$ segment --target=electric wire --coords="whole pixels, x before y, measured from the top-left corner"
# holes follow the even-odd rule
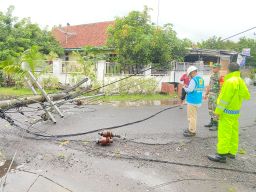
[[[225,41],[237,36],[252,30],[255,29],[256,29],[256,25],[255,27],[253,27],[243,31],[230,36],[222,39],[219,40],[221,41]],[[208,56],[204,57],[204,59],[206,59],[210,57],[211,56]],[[221,53],[219,51],[219,57]]]
[[[256,175],[256,171],[243,170],[239,169],[222,167],[214,166],[210,165],[204,165],[189,163],[185,163],[176,161],[164,160],[151,158],[147,158],[138,156],[121,154],[117,156],[115,154],[103,153],[92,151],[93,153],[94,154],[101,157],[121,159],[137,161],[143,161],[147,162],[163,164],[181,166],[190,167],[207,169],[218,170],[234,172],[239,173],[254,175]],[[85,152],[85,150],[80,148],[76,148],[66,145],[66,147],[79,151]]]
[[[130,85],[130,82],[126,82],[126,83],[120,86],[117,86],[115,87],[111,90],[112,94],[111,93],[107,95],[108,96],[111,96],[117,94],[114,92],[119,90],[118,89],[122,88],[129,85],[131,86],[133,85]],[[96,98],[89,99],[86,104],[90,104],[96,101],[100,100],[105,97],[106,95],[101,96]],[[140,80],[146,77],[142,76],[139,78],[135,80]],[[146,82],[140,82],[142,83],[138,83],[137,85],[141,85],[145,83]]]
[[[56,138],[56,137],[58,138],[67,137],[69,136],[68,134],[64,135],[47,135],[33,132],[27,129],[22,127],[19,125],[15,123],[13,124],[16,128],[17,127],[25,131],[30,134],[41,137],[52,138]],[[87,132],[82,133],[70,134],[70,137],[73,136],[77,136],[81,135],[88,134],[100,131],[107,129],[113,129],[121,127],[126,126],[133,124],[131,121],[130,123],[122,124],[124,125],[113,126],[105,128],[98,129],[93,131]],[[156,83],[156,87],[158,85],[161,80],[160,78],[159,82]],[[140,120],[136,122],[133,123],[138,123],[143,121]],[[125,84],[122,87],[127,85]],[[142,84],[145,82],[140,83]],[[16,120],[15,120],[15,121],[19,122]],[[142,76],[141,78],[143,78]]]
[[[127,82],[127,83],[118,87],[114,87],[116,88],[112,89],[112,92],[114,93],[107,95],[107,96],[111,96],[116,94],[113,92],[113,90],[117,90],[126,86],[130,84],[130,82]],[[100,101],[103,97],[106,97],[104,96],[100,97],[99,97],[95,99],[96,98],[93,98],[86,103],[86,104],[90,104],[96,101]],[[163,78],[164,77],[163,75],[161,79],[160,77],[160,79],[156,84],[154,89],[156,89],[156,88],[159,84]],[[135,84],[137,85],[142,85],[146,83],[147,82],[142,82],[140,83]],[[143,76],[139,78],[137,79],[140,80],[144,78],[144,76]],[[105,101],[101,101],[103,102],[97,103],[100,104],[104,102],[107,102]],[[141,99],[137,99],[135,100],[134,100],[131,102],[138,100],[139,100]],[[130,87],[126,89],[130,89],[129,88],[132,86],[134,85],[130,85]],[[143,98],[143,96],[142,96],[141,100]]]
[[[224,41],[232,38],[241,34],[245,33],[254,29],[256,29],[256,25],[255,27],[253,27],[243,31],[230,36],[223,39],[220,40],[223,41]]]
[[[13,125],[20,128],[23,130],[23,131],[19,146],[18,148],[21,146],[22,140],[23,142],[25,132],[36,136],[47,138],[56,138],[71,137],[75,136],[84,135],[97,132],[104,130],[115,129],[131,125],[145,121],[150,119],[158,115],[159,114],[171,109],[178,107],[179,106],[173,106],[164,109],[150,116],[143,119],[132,122],[127,123],[120,125],[113,126],[85,132],[71,134],[55,135],[48,135],[40,134],[32,132],[27,128],[26,129],[16,124]],[[224,168],[209,166],[200,165],[175,162],[166,161],[154,159],[141,158],[132,156],[125,156],[121,158],[132,160],[140,160],[144,161],[160,163],[169,164],[173,164],[177,165],[193,167],[204,168],[209,168],[213,169],[231,171],[250,174],[256,174],[256,172],[240,170],[228,168]],[[137,75],[138,74],[133,74],[121,79],[112,82],[108,84],[102,86],[98,88],[93,89],[87,92],[88,93],[92,92],[124,80]],[[10,170],[16,156],[18,150],[19,149],[17,149],[13,157],[10,165],[6,174],[4,178],[4,181],[1,186],[2,186],[2,192],[6,182],[7,176]],[[227,40],[241,34],[249,31],[256,28],[256,27],[254,27],[249,29],[231,36],[223,39],[221,40],[223,41]],[[149,68],[143,71],[144,72],[151,69],[152,68]],[[37,102],[40,103],[42,102]]]
[[[23,130],[27,132],[26,133],[32,134],[32,135],[45,138],[55,138],[72,137],[77,136],[84,135],[101,131],[103,130],[114,129],[122,127],[127,126],[138,123],[145,121],[153,117],[166,110],[169,110],[169,108],[162,110],[159,112],[150,116],[150,117],[140,120],[133,122],[127,123],[120,125],[108,127],[95,130],[86,132],[70,134],[58,135],[49,135],[37,133],[31,131],[25,128],[24,128],[17,124],[13,122],[13,124],[14,126]],[[155,88],[156,88],[163,77],[156,83]],[[141,84],[144,83],[143,81]],[[172,108],[171,106],[170,110]],[[138,100],[137,98],[136,100]]]
[[[89,131],[76,133],[66,134],[58,134],[54,135],[42,134],[36,133],[31,131],[16,124],[12,124],[16,127],[21,129],[25,131],[25,132],[38,137],[46,138],[50,139],[51,138],[56,138],[54,139],[61,138],[73,137],[78,136],[85,135],[102,131],[107,130],[117,129],[119,128],[128,126],[140,123],[148,120],[168,110],[179,107],[179,105],[174,106],[170,107],[161,110],[156,113],[153,114],[145,118],[135,121],[122,124],[118,125],[111,126],[109,127],[105,127]]]
[[[131,160],[138,160],[150,162],[165,164],[179,165],[182,166],[192,167],[208,169],[221,170],[229,171],[234,172],[247,174],[256,175],[256,171],[251,171],[236,169],[232,168],[220,167],[214,166],[202,165],[186,163],[179,162],[173,161],[163,160],[147,158],[132,156],[127,155],[123,155],[120,157],[117,158],[121,158]]]
[[[153,69],[153,67],[152,67],[142,70],[141,71],[134,74],[131,74],[123,78],[113,81],[109,83],[93,89],[88,90],[82,93],[85,94],[86,94],[94,92],[109,86],[119,82],[130,78],[136,76],[141,73],[143,73],[149,70]],[[67,96],[64,96],[60,98],[60,100],[63,99],[67,98],[65,97]]]

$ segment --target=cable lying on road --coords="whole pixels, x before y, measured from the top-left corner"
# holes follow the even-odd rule
[[[72,137],[90,134],[98,132],[105,130],[117,129],[118,128],[124,127],[135,124],[143,122],[152,118],[168,110],[173,109],[179,107],[179,105],[177,105],[163,109],[158,112],[143,119],[127,123],[119,125],[102,128],[97,129],[89,131],[76,133],[66,134],[53,135],[47,134],[41,134],[33,132],[26,128],[24,128],[17,124],[15,122],[11,117],[8,116],[4,113],[5,112],[0,110],[0,117],[6,120],[12,125],[24,131],[29,134],[46,139],[54,139],[61,138]],[[254,125],[243,126],[243,128],[248,127],[254,126],[256,124],[252,124]],[[31,125],[30,127],[32,127]]]
[[[153,163],[166,164],[173,165],[191,167],[200,168],[218,170],[230,171],[232,172],[241,173],[245,174],[256,175],[256,171],[250,171],[237,169],[231,168],[221,167],[205,165],[201,165],[189,163],[185,163],[167,160],[154,159],[150,158],[147,158],[131,155],[118,154],[120,155],[116,156],[116,154],[102,153],[97,152],[93,151],[93,154],[102,157],[111,158],[128,160],[139,161],[151,162]],[[80,148],[74,148],[70,146],[66,145],[65,146],[71,149],[83,152],[85,152],[86,151]]]
[[[127,123],[119,125],[102,128],[101,128],[94,130],[83,132],[69,134],[51,135],[41,134],[33,132],[28,129],[24,128],[17,124],[15,122],[11,117],[7,116],[4,112],[2,114],[1,112],[1,117],[6,120],[12,125],[22,130],[26,131],[26,133],[39,137],[46,138],[44,139],[51,138],[58,138],[73,137],[78,136],[85,135],[98,132],[105,130],[115,129],[128,126],[131,125],[143,122],[148,120],[168,110],[173,109],[179,107],[179,105],[177,105],[163,109],[158,112],[143,119]]]
[[[139,157],[126,155],[122,155],[117,157],[116,158],[120,158],[130,160],[137,160],[151,162],[156,163],[167,164],[183,166],[191,167],[202,168],[218,170],[221,170],[234,172],[247,174],[256,175],[256,171],[249,171],[236,169],[230,168],[221,167],[213,166],[204,165],[192,164],[179,162],[164,160],[154,159]],[[108,155],[104,154],[101,154],[102,156],[115,158],[115,157],[115,156]]]
[[[105,130],[114,129],[115,129],[127,126],[145,121],[167,110],[172,109],[177,107],[179,106],[173,106],[162,110],[144,119],[133,122],[127,123],[120,125],[103,128],[98,129],[90,131],[80,133],[68,134],[60,135],[56,135],[42,134],[36,133],[32,131],[17,124],[14,119],[7,115],[5,114],[8,113],[6,110],[0,109],[0,116],[3,120],[4,119],[10,123],[11,125],[16,127],[24,131],[29,134],[46,139],[50,139],[51,138],[55,139],[58,138],[71,137],[83,135],[89,134]],[[120,80],[121,81],[122,80],[127,79],[127,77]],[[129,77],[136,76],[134,75],[130,75]],[[109,84],[108,85],[115,83],[113,82]],[[157,86],[159,83],[159,82],[155,85]],[[117,82],[119,81],[118,79],[118,81],[114,81]]]

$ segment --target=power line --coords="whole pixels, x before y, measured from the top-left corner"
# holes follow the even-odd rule
[[[170,110],[178,107],[178,105],[173,106],[169,107],[168,107],[161,110],[156,113],[153,114],[147,117],[136,121],[130,122],[123,124],[107,127],[97,129],[89,131],[76,133],[67,134],[55,135],[42,134],[33,132],[27,129],[22,127],[15,123],[11,124],[14,126],[24,131],[29,134],[39,137],[47,139],[53,138],[53,139],[69,137],[73,137],[78,136],[85,135],[102,131],[107,130],[117,129],[123,127],[129,126],[131,125],[140,123],[148,120],[168,110]]]
[[[223,39],[220,40],[223,41],[224,41],[239,35],[252,30],[256,28],[256,26],[251,28],[250,28],[246,30],[233,35],[225,38]]]

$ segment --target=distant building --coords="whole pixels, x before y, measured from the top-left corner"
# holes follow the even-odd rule
[[[84,47],[86,46],[99,47],[106,45],[107,37],[107,28],[112,25],[114,25],[114,21],[108,21],[104,22],[94,23],[88,24],[76,25],[72,26],[68,24],[67,26],[63,27],[57,27],[53,29],[52,34],[64,49],[65,53],[65,57],[64,60],[66,61],[71,60],[70,57],[70,53],[73,51],[80,50]]]
[[[209,66],[213,63],[215,63],[217,62],[221,64],[223,70],[225,70],[227,69],[227,65],[231,63],[232,61],[236,61],[238,54],[237,52],[233,51],[221,50],[203,49],[190,49],[188,54],[185,57],[183,61],[192,63],[201,61],[202,62],[204,66]]]

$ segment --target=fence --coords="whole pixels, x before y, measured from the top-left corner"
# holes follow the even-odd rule
[[[109,63],[105,61],[98,61],[95,67],[95,71],[98,82],[103,85],[108,83],[125,77],[129,75],[136,74],[131,72],[138,70],[145,72],[141,72],[135,76],[150,78],[154,78],[158,83],[158,90],[161,90],[161,82],[173,82],[180,83],[179,79],[184,73],[188,67],[192,65],[191,63],[183,63],[173,62],[169,65],[171,70],[166,70],[166,68],[162,68],[155,69],[148,66],[148,70],[142,69],[137,67],[136,69],[129,69],[123,70],[120,65],[113,63]],[[68,61],[56,60],[51,63],[45,62],[49,66],[48,74],[43,76],[46,77],[52,75],[58,78],[59,82],[63,84],[73,84],[85,77],[82,73],[82,65],[75,61]],[[205,80],[207,85],[209,81],[209,67],[203,66],[196,64],[199,68],[199,72]]]
[[[61,72],[66,74],[77,73],[81,73],[82,70],[83,72],[83,66],[76,61],[61,61]]]
[[[199,70],[199,74],[204,78],[206,86],[209,82],[209,78],[210,68],[209,66],[204,66],[201,62],[195,63],[189,63],[173,62],[169,64],[169,69],[171,70],[166,70],[167,68],[165,67],[156,69],[149,66],[147,71],[145,68],[140,70],[145,72],[141,73],[141,71],[139,74],[135,73],[130,73],[129,70],[124,71],[118,64],[101,61],[97,65],[97,80],[103,84],[103,85],[120,79],[134,74],[140,78],[141,76],[145,76],[145,78],[154,78],[158,83],[157,90],[161,91],[161,83],[166,82],[181,83],[179,79],[186,71],[189,66],[193,65],[197,66]]]
[[[35,72],[40,72],[38,73],[42,72],[53,73],[53,61],[44,60],[40,61],[42,60],[38,61],[37,60],[37,64],[35,68]]]

